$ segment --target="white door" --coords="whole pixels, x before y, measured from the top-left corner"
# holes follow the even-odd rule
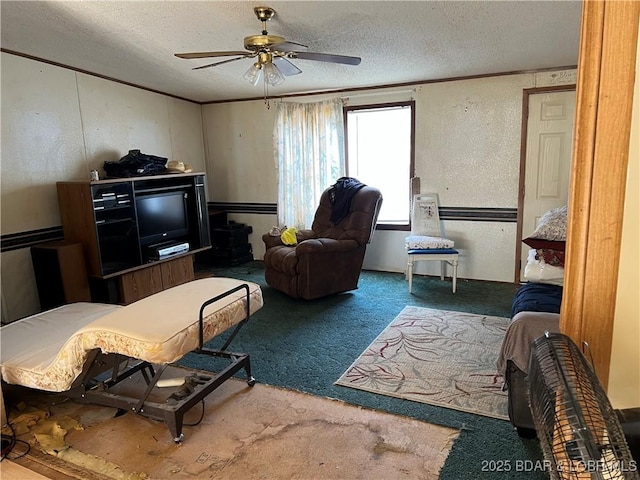
[[[530,236],[534,231],[541,216],[550,209],[567,205],[568,199],[570,176],[575,105],[575,90],[571,91],[549,92],[529,95],[529,115],[527,121],[527,137],[525,167],[525,184],[523,208],[523,238]],[[522,243],[520,276],[522,280],[529,249],[527,245]]]

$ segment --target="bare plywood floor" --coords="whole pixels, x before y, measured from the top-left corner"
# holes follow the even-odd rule
[[[50,419],[68,427],[68,418],[75,419],[84,427],[80,430],[70,429],[63,435],[66,448],[52,454],[42,453],[32,433],[20,436],[32,444],[32,453],[15,461],[51,478],[141,478],[204,479],[208,478],[243,479],[265,478],[302,479],[411,478],[436,479],[458,431],[399,416],[358,407],[338,401],[260,384],[250,388],[241,380],[231,379],[207,398],[204,417],[198,426],[184,426],[185,440],[180,444],[175,444],[165,424],[130,413],[114,418],[115,409],[75,404],[57,396],[32,399],[31,403],[51,412]],[[202,406],[197,404],[185,417],[185,424],[198,422]]]

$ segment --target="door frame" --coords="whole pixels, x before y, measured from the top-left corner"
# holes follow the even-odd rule
[[[530,95],[568,91],[576,91],[576,84],[563,85],[542,87],[523,89],[522,108],[521,142],[520,151],[519,181],[518,192],[517,218],[516,231],[516,244],[514,274],[514,283],[520,283],[521,271],[522,268],[521,263],[522,258],[521,253],[521,242],[523,238],[523,216],[525,189],[526,155],[527,151],[529,104]]]
[[[568,217],[568,231],[563,302],[561,307],[560,330],[581,346],[588,344],[587,354],[602,385],[606,389],[608,385],[618,278],[633,101],[640,7],[640,2],[633,1],[600,0],[596,1],[583,1],[577,83],[576,116]]]

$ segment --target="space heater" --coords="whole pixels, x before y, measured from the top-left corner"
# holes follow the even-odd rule
[[[547,333],[534,341],[529,364],[530,406],[535,426],[550,476],[555,479],[639,479],[638,466],[632,457],[619,420],[595,374],[583,355],[570,338],[562,334]]]

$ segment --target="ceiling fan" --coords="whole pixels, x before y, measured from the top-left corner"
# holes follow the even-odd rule
[[[302,71],[288,59],[296,59],[310,60],[351,65],[358,65],[362,60],[358,57],[310,52],[305,51],[308,47],[302,44],[290,41],[280,36],[267,34],[266,23],[276,14],[275,10],[269,7],[260,6],[253,8],[258,20],[262,22],[262,31],[260,35],[248,36],[244,38],[244,45],[245,51],[228,51],[206,52],[178,53],[174,56],[185,59],[194,59],[232,56],[236,57],[196,67],[193,70],[213,67],[248,58],[256,58],[256,62],[244,73],[244,78],[254,85],[257,85],[261,77],[261,73],[264,72],[264,82],[269,85],[278,85],[285,81],[285,76],[298,75]]]

